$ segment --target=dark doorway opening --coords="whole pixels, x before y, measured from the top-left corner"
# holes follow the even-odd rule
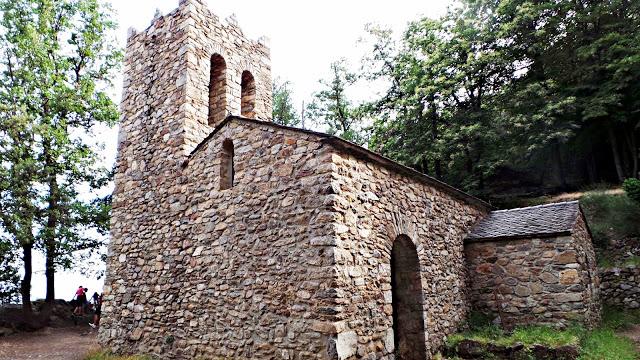
[[[408,236],[400,235],[394,241],[391,254],[391,277],[392,293],[393,327],[396,359],[401,360],[422,360],[426,358],[423,304],[423,298],[419,263],[416,248]]]

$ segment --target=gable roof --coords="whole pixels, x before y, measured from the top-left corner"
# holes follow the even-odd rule
[[[441,181],[396,162],[390,159],[349,141],[340,138],[336,136],[310,130],[291,127],[277,124],[270,121],[257,120],[234,115],[230,115],[213,129],[214,130],[194,148],[182,165],[184,167],[188,166],[189,161],[225,126],[232,121],[236,121],[255,125],[268,126],[294,132],[307,134],[317,137],[319,141],[330,145],[337,150],[350,154],[357,158],[378,164],[398,173],[417,180],[432,186],[450,195],[468,203],[487,209],[492,209],[492,206],[486,202],[462,191]]]
[[[493,240],[518,238],[547,237],[565,235],[571,234],[577,219],[580,213],[580,209],[578,201],[572,201],[512,209],[492,211],[489,215],[478,223],[471,231],[467,238],[469,241],[484,240]]]

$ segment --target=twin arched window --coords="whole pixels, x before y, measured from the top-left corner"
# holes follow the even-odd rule
[[[220,54],[214,54],[211,58],[209,90],[209,101],[208,124],[214,126],[220,123],[226,117],[227,93],[227,69],[226,62]],[[255,109],[256,89],[254,76],[250,72],[245,70],[241,75],[241,115],[250,118],[255,118]]]

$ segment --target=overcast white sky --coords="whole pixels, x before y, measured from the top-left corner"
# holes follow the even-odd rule
[[[391,27],[398,35],[405,29],[407,22],[426,16],[435,18],[444,14],[453,1],[423,0],[336,0],[314,1],[292,0],[251,0],[235,1],[207,0],[209,8],[222,19],[234,14],[247,37],[255,39],[265,35],[270,39],[272,70],[272,76],[291,81],[296,106],[310,99],[313,92],[318,89],[318,80],[327,76],[330,63],[342,57],[347,58],[354,66],[358,65],[363,49],[357,46],[357,41],[364,33],[365,23],[376,23]],[[178,0],[110,0],[115,11],[119,27],[117,36],[121,47],[125,46],[127,29],[131,27],[141,31],[148,26],[157,8],[165,15],[178,6]],[[88,286],[90,293],[102,288],[102,280],[93,279],[76,272],[63,272],[58,275],[56,286],[56,297],[70,300],[78,285]],[[44,297],[45,291],[42,259],[35,258],[32,295],[34,299]],[[106,147],[104,157],[107,164],[112,164],[115,158],[117,129],[107,129],[98,137],[104,139]],[[119,75],[115,80],[114,100],[119,102],[122,79]]]

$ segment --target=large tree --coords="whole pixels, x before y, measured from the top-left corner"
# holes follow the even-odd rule
[[[23,305],[29,303],[31,249],[36,248],[44,250],[46,261],[45,272],[47,280],[46,302],[51,305],[55,296],[54,288],[56,268],[69,268],[79,251],[94,249],[100,244],[100,237],[95,235],[107,231],[109,204],[96,196],[98,191],[108,183],[109,173],[100,163],[94,132],[99,124],[113,125],[118,119],[117,108],[107,93],[114,70],[120,65],[121,53],[114,45],[113,31],[117,25],[111,20],[110,9],[96,0],[1,0],[0,4],[1,18],[0,41],[3,53],[0,59],[0,104],[7,110],[2,117],[2,172],[0,200],[3,214],[3,230],[13,238],[15,244],[22,247],[25,273],[22,283]]]
[[[330,64],[330,74],[329,78],[320,80],[321,89],[314,94],[313,99],[306,109],[310,118],[321,126],[325,127],[327,132],[330,134],[339,136],[347,140],[360,144],[365,142],[365,136],[362,127],[362,116],[359,106],[354,105],[349,97],[348,92],[353,86],[357,80],[357,76],[349,71],[346,59],[341,59]]]
[[[366,106],[375,121],[369,146],[409,165],[471,191],[482,192],[486,178],[498,167],[522,168],[543,178],[551,173],[557,177],[559,186],[566,188],[569,181],[566,170],[578,157],[589,174],[589,182],[607,178],[597,173],[594,159],[601,158],[604,144],[608,147],[609,164],[605,161],[602,168],[614,164],[618,179],[637,175],[639,170],[640,100],[640,3],[622,0],[605,2],[595,1],[466,0],[439,19],[423,19],[411,22],[399,45],[395,45],[389,32],[378,28],[368,28],[375,40],[370,54],[365,60],[370,78],[386,77],[389,87],[385,94]],[[568,165],[569,155],[574,161]]]
[[[480,187],[487,172],[494,164],[492,153],[494,130],[491,123],[492,97],[508,79],[511,65],[508,61],[500,61],[501,53],[495,45],[494,35],[486,25],[467,17],[459,10],[439,20],[425,18],[411,23],[403,38],[402,45],[394,56],[393,67],[385,64],[378,66],[391,80],[391,86],[384,97],[368,106],[377,121],[370,146],[423,171],[470,189]],[[373,51],[392,47],[386,33],[376,32],[378,46]]]
[[[300,117],[297,113],[293,104],[293,94],[290,87],[291,85],[289,81],[284,81],[277,77],[273,82],[272,87],[273,101],[272,114],[272,118],[275,123],[282,125],[296,127],[301,126],[301,121]]]

